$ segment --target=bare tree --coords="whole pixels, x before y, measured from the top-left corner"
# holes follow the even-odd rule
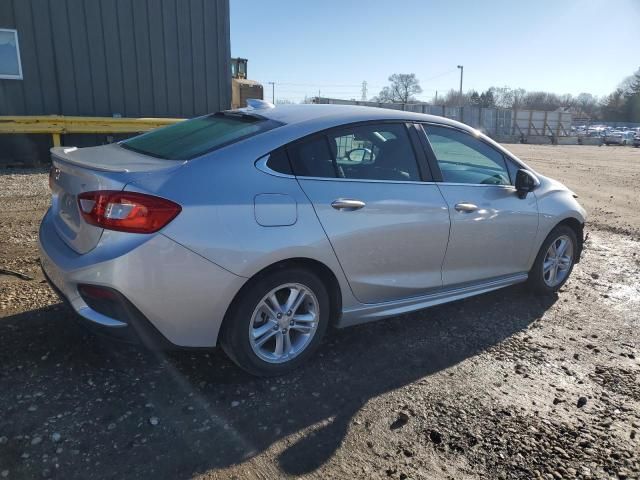
[[[625,78],[618,86],[617,90],[622,90],[625,95],[631,92],[634,84],[637,80],[637,76],[640,75],[640,67],[633,74]]]
[[[516,89],[513,89],[507,86],[502,87],[492,87],[488,90],[492,92],[495,106],[501,108],[519,108],[522,104],[526,91],[520,88]]]
[[[378,96],[374,101],[390,103],[406,103],[416,101],[415,95],[422,93],[422,89],[419,84],[419,81],[414,73],[409,74],[394,74],[389,77],[390,86],[383,87]]]
[[[470,91],[461,94],[463,95],[461,96],[458,90],[450,89],[447,93],[438,100],[438,104],[449,107],[455,107],[472,103],[472,98],[473,94],[478,92]]]
[[[600,111],[600,107],[599,102],[597,97],[589,93],[580,93],[576,98],[576,106],[580,115],[584,115],[585,114],[592,118],[598,118]]]
[[[575,97],[574,98],[572,94],[567,93],[562,95],[559,98],[560,102],[560,106],[566,109],[569,109],[574,107],[577,105],[577,101]]]

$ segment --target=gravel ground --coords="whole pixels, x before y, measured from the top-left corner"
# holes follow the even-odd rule
[[[640,478],[640,236],[640,216],[631,203],[640,179],[640,150],[624,148],[511,145],[513,151],[534,167],[563,181],[576,191],[591,216],[590,236],[583,259],[557,298],[540,298],[514,287],[393,319],[330,333],[316,358],[292,375],[270,380],[248,377],[217,351],[154,353],[87,334],[50,290],[39,271],[35,242],[38,224],[49,202],[45,171],[0,171],[0,267],[26,273],[33,281],[0,274],[0,478],[284,478],[485,479]]]

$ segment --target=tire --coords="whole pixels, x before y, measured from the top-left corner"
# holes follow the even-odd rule
[[[234,301],[225,318],[222,330],[221,341],[222,348],[232,361],[252,375],[265,377],[286,374],[297,368],[313,355],[319,346],[329,324],[330,301],[326,286],[319,277],[309,270],[296,267],[274,271],[250,281],[242,290]],[[293,290],[305,291],[299,307],[286,310],[287,302]],[[278,308],[273,308],[272,292],[278,304]],[[264,341],[262,345],[257,344]]]
[[[570,276],[575,263],[578,246],[576,233],[573,229],[565,225],[558,225],[549,234],[543,243],[533,265],[531,271],[530,269],[528,282],[529,286],[534,292],[545,295],[550,295],[556,293],[566,282]],[[552,244],[559,245],[563,245],[558,240],[567,240],[570,244],[565,251],[567,253],[558,259],[557,263],[553,263],[553,257],[547,260],[556,266],[551,268],[550,271],[545,271],[544,264]],[[552,278],[554,267],[557,275],[552,282]],[[571,260],[567,267],[567,259]],[[567,268],[562,268],[564,264]],[[570,247],[570,255],[568,250]]]

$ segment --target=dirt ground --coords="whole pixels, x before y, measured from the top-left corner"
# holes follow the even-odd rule
[[[43,171],[0,171],[0,267],[28,274],[33,281],[0,274],[0,479],[68,478],[243,479],[307,478],[444,479],[505,479],[640,478],[640,214],[635,204],[640,182],[640,150],[631,148],[510,145],[511,150],[536,169],[563,181],[575,191],[590,214],[589,238],[583,259],[557,298],[540,298],[515,287],[384,321],[330,333],[316,358],[294,374],[271,380],[253,378],[240,371],[219,351],[185,351],[160,354],[93,336],[80,327],[43,280],[37,260],[36,239],[38,224],[48,205],[47,174]]]

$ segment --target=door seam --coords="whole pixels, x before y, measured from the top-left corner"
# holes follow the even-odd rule
[[[355,294],[352,287],[348,277],[341,262],[333,244],[320,219],[313,202],[307,194],[300,182],[297,176],[294,176],[295,180],[303,194],[308,201],[310,205],[313,210],[317,220],[329,243],[339,266],[353,296],[358,302],[363,303]]]
[[[449,231],[447,241],[447,243],[442,261],[440,270],[441,282],[441,288],[445,287],[443,274],[444,266],[447,257],[448,251],[449,246],[451,238],[452,226],[451,208],[444,195],[440,187],[436,181],[435,183],[444,203],[447,207],[447,210],[449,218]]]

